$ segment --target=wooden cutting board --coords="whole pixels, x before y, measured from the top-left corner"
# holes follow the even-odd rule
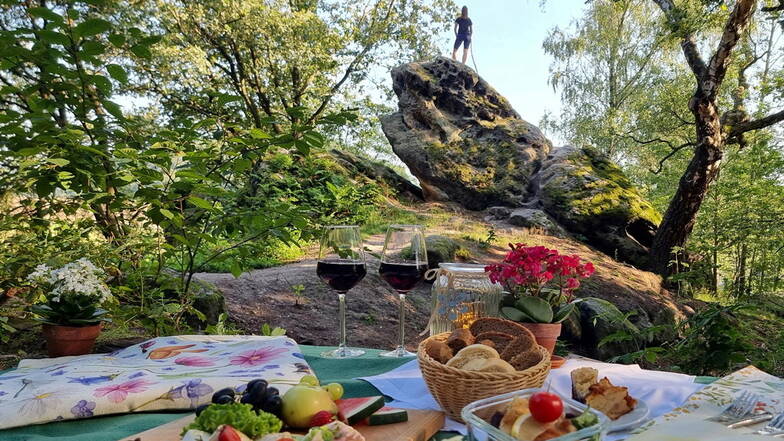
[[[376,426],[366,426],[362,425],[354,427],[364,436],[367,441],[427,441],[444,426],[444,412],[428,410],[407,410],[409,418],[408,422]],[[176,441],[180,439],[180,434],[183,427],[191,423],[196,416],[192,414],[185,417],[123,439],[122,441]]]

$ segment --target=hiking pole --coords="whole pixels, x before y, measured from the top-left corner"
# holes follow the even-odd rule
[[[472,44],[470,49],[471,55],[471,59],[475,69],[475,71],[478,75],[479,74],[477,66],[475,60],[474,56],[475,42],[472,41]]]

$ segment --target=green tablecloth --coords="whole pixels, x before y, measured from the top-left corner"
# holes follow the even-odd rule
[[[5,430],[0,430],[0,441],[43,441],[55,439],[62,441],[114,441],[163,424],[182,417],[184,413],[139,413],[124,415],[99,417],[88,419],[52,423]],[[379,395],[379,391],[369,383],[359,380],[352,380],[356,377],[376,375],[393,369],[411,360],[410,358],[400,360],[378,357],[379,350],[367,350],[367,354],[359,358],[344,360],[324,359],[318,355],[323,351],[330,348],[300,345],[308,362],[322,383],[337,382],[343,384],[347,397]],[[454,434],[441,433],[433,439],[441,439],[454,436]]]

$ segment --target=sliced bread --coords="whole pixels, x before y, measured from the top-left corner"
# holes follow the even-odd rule
[[[508,334],[517,337],[525,335],[530,337],[531,340],[535,341],[534,335],[524,326],[513,321],[494,317],[484,317],[476,320],[469,328],[472,335],[477,336],[486,332],[499,332]]]
[[[510,334],[502,332],[497,332],[493,331],[491,332],[487,332],[477,335],[475,341],[486,345],[485,341],[489,341],[492,342],[492,345],[500,354],[506,347],[515,337]]]
[[[508,343],[500,354],[501,358],[507,361],[510,361],[518,355],[529,351],[537,345],[535,338],[527,334],[520,334],[515,339]]]
[[[540,352],[534,348],[528,350],[515,356],[510,360],[509,364],[513,366],[517,371],[522,371],[532,367],[536,365],[542,361],[542,356]]]

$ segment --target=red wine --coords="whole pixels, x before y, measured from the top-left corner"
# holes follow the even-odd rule
[[[379,270],[380,276],[394,289],[401,292],[407,292],[414,288],[420,280],[422,280],[427,269],[427,264],[389,263],[381,262]]]
[[[344,293],[352,288],[366,276],[366,268],[365,263],[333,261],[319,261],[317,264],[317,275],[334,290]]]

